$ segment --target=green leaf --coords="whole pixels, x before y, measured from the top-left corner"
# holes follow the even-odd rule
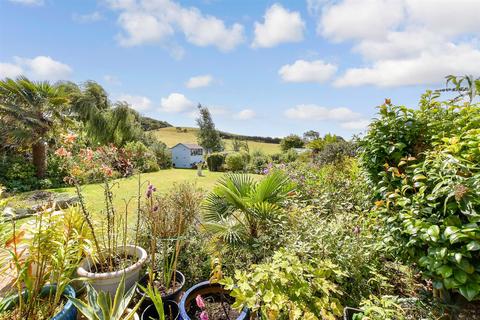
[[[462,270],[456,269],[454,272],[454,277],[460,284],[464,284],[467,281],[468,277],[467,273]]]
[[[453,270],[452,267],[451,267],[447,265],[442,265],[442,266],[436,269],[436,272],[442,276],[444,278],[449,278],[452,274]]]
[[[432,225],[427,229],[427,233],[432,239],[432,240],[436,241],[438,238],[440,231],[439,227],[436,225]]]
[[[476,251],[480,250],[480,243],[479,243],[476,241],[472,241],[468,243],[466,247],[468,249],[466,250],[472,251]]]
[[[467,283],[459,288],[459,292],[469,301],[471,301],[477,296],[480,291],[480,286],[476,283]]]

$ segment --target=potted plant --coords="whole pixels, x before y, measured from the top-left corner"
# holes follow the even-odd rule
[[[236,310],[232,306],[235,300],[234,298],[230,296],[230,291],[225,289],[221,284],[208,281],[204,281],[188,289],[182,298],[179,305],[180,317],[184,320],[194,320],[198,319],[205,320],[228,319],[233,320],[241,320],[248,319],[249,313],[247,308],[240,311]]]
[[[139,246],[127,244],[128,232],[127,233],[128,219],[128,203],[125,205],[125,214],[119,214],[114,207],[112,189],[107,178],[104,183],[104,189],[106,213],[105,217],[106,221],[105,240],[101,247],[97,240],[98,238],[94,229],[91,214],[87,211],[77,184],[77,192],[79,196],[81,209],[94,237],[97,251],[97,255],[88,257],[82,260],[77,270],[78,276],[86,280],[98,291],[104,291],[113,295],[116,291],[121,279],[125,274],[125,284],[127,289],[133,286],[138,280],[140,275],[140,271],[147,260],[147,252]]]
[[[69,284],[74,275],[75,270],[85,251],[89,248],[88,242],[83,235],[83,225],[75,223],[75,211],[60,212],[47,208],[34,215],[34,219],[17,228],[16,219],[12,219],[11,235],[5,243],[4,252],[0,256],[1,272],[13,275],[13,293],[5,297],[0,304],[0,313],[5,313],[15,319],[41,319],[72,320],[76,319],[77,310],[67,298],[75,296],[75,291]]]
[[[153,185],[149,184],[146,193],[146,204],[145,211],[143,215],[143,224],[145,228],[146,241],[149,248],[150,260],[147,272],[140,282],[144,287],[148,284],[158,289],[164,301],[170,300],[177,301],[185,283],[185,277],[180,271],[176,269],[178,259],[183,243],[185,235],[198,213],[202,194],[192,184],[186,183],[174,184],[170,191],[163,195],[155,195],[156,189]],[[145,305],[151,303],[150,298],[140,290],[136,290],[139,294],[145,297]],[[157,254],[159,250],[162,254]]]
[[[140,320],[140,318],[136,312],[140,306],[141,300],[131,309],[128,306],[135,293],[136,284],[134,284],[126,293],[125,290],[126,286],[125,275],[122,276],[118,287],[112,299],[108,292],[102,291],[98,292],[89,284],[87,284],[87,303],[86,303],[79,299],[70,296],[69,299],[87,320]]]
[[[88,281],[97,291],[104,291],[114,295],[122,277],[125,274],[125,284],[128,289],[139,280],[140,271],[147,259],[147,251],[135,244],[129,244],[128,235],[129,201],[125,201],[125,210],[121,214],[114,204],[112,188],[109,180],[113,177],[114,171],[109,165],[109,156],[102,151],[94,151],[90,149],[84,149],[74,158],[71,151],[61,148],[55,153],[65,159],[64,163],[69,174],[67,181],[74,185],[79,199],[79,206],[92,236],[96,253],[82,260],[77,270],[77,275],[81,278]],[[91,213],[87,210],[79,184],[85,180],[85,176],[94,176],[105,181],[103,186],[105,209],[102,211],[103,215],[100,228],[95,226]],[[137,225],[135,229],[138,233],[140,210],[137,206]],[[141,183],[139,174],[138,192],[137,199],[140,198]],[[134,238],[137,239],[137,233]]]
[[[158,289],[149,285],[146,288],[139,286],[152,302],[152,304],[147,306],[143,312],[141,318],[143,320],[176,320],[179,315],[179,311],[178,306],[175,301],[168,300],[163,303],[162,297]]]

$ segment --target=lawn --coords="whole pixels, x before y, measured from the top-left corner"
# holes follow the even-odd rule
[[[182,129],[186,129],[186,132],[181,131],[174,127],[168,127],[152,131],[158,139],[164,142],[169,148],[181,142],[184,143],[197,143],[197,139],[196,132],[199,130],[196,128],[180,128]],[[281,152],[280,146],[279,144],[259,142],[253,141],[248,141],[250,151],[260,150],[267,154],[272,154]],[[225,142],[227,151],[232,151],[232,144],[231,139],[223,139]]]

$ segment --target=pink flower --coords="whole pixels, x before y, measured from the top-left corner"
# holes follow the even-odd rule
[[[195,301],[196,299],[196,303],[199,308],[204,309],[205,307],[205,303],[201,296],[202,295],[197,295]],[[208,315],[207,318],[208,320]]]
[[[200,315],[200,319],[203,320],[209,320],[209,319],[208,315],[206,311],[202,311]]]

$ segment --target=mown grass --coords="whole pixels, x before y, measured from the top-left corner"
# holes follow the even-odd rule
[[[179,130],[175,127],[167,127],[152,131],[158,139],[164,142],[168,147],[172,147],[178,143],[197,143],[197,138],[196,134],[198,130],[197,128],[180,128],[183,130]],[[279,144],[268,143],[252,141],[248,141],[250,151],[260,150],[267,154],[271,154],[278,153],[281,151]],[[226,151],[233,151],[231,139],[223,139],[226,145]],[[182,131],[186,129],[186,132]]]

